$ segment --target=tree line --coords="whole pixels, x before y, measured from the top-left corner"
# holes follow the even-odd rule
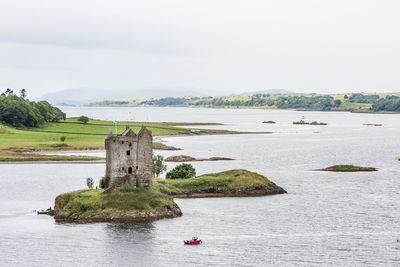
[[[341,105],[342,101],[340,100],[336,100],[331,96],[327,95],[305,96],[286,96],[272,97],[267,94],[256,94],[249,98],[241,97],[234,98],[224,97],[172,97],[156,99],[141,102],[142,105],[167,106],[196,106],[219,107],[252,107],[275,106],[281,109],[289,109],[291,108],[296,109],[319,110],[330,110]]]
[[[373,104],[371,109],[376,112],[383,111],[400,112],[400,97],[396,96],[387,96],[384,98],[382,98],[377,101]]]
[[[18,96],[12,89],[7,88],[4,92],[0,94],[0,122],[8,124],[17,127],[38,127],[43,125],[48,122],[54,122],[66,119],[66,114],[62,112],[59,108],[53,106],[46,101],[33,102],[27,99],[27,89],[21,89]]]

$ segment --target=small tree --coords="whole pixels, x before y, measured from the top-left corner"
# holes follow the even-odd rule
[[[110,178],[108,176],[104,176],[104,177],[100,179],[99,186],[99,187],[103,189],[108,187],[109,186]]]
[[[83,116],[83,115],[79,117],[78,120],[79,121],[85,124],[89,122],[89,118],[87,116]]]
[[[20,92],[20,97],[25,98],[27,96],[27,92],[26,89],[21,89]]]
[[[89,189],[93,189],[94,184],[93,179],[94,178],[90,178],[90,177],[86,179],[86,183]]]
[[[61,136],[60,139],[63,143],[65,142],[66,138],[66,136]]]
[[[167,170],[167,165],[164,164],[164,157],[161,155],[154,155],[154,153],[152,158],[153,162],[153,176],[156,177],[160,177],[158,176]]]
[[[166,174],[166,178],[169,179],[184,179],[191,178],[196,176],[196,172],[194,167],[190,164],[189,164],[184,163],[177,166]]]
[[[6,95],[13,95],[14,93],[14,91],[8,88],[7,88],[5,92]]]

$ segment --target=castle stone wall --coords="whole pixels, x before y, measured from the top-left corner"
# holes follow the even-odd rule
[[[137,185],[140,187],[144,187],[151,190],[152,188],[153,169],[152,156],[152,149],[153,145],[151,132],[145,130],[138,133],[137,152],[138,171],[137,174]]]
[[[119,183],[124,177],[129,176],[129,182],[132,187],[144,187],[150,190],[152,189],[152,179],[153,175],[152,164],[152,135],[150,131],[143,127],[138,136],[127,126],[127,130],[121,135],[116,136],[114,135],[109,135],[105,141],[106,155],[106,174],[110,179],[110,186],[113,186]]]

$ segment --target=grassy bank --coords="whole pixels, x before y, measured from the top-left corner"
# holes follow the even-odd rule
[[[219,196],[228,195],[237,196],[273,194],[285,193],[286,191],[269,180],[265,177],[259,174],[245,170],[240,169],[238,170],[232,170],[216,173],[202,175],[195,178],[185,179],[162,179],[158,178],[153,181],[153,189],[170,195],[183,197],[200,196]]]
[[[143,188],[134,188],[123,192],[103,193],[102,189],[83,190],[62,194],[56,197],[55,204],[55,220],[60,221],[95,222],[96,221],[131,221],[153,219],[158,219],[164,217],[176,217],[181,215],[180,209],[174,201],[172,197],[155,191],[150,191]]]
[[[32,161],[39,160],[50,160],[51,157],[57,160],[90,160],[89,158],[73,157],[47,156],[43,157],[26,155],[22,152],[35,151],[49,151],[72,150],[87,150],[104,149],[104,139],[111,128],[115,134],[115,127],[111,121],[90,120],[87,124],[79,123],[76,118],[68,118],[65,122],[49,123],[43,127],[37,128],[28,128],[22,129],[0,124],[0,160],[5,161],[13,161],[28,160]],[[238,133],[224,130],[206,130],[192,131],[194,128],[182,128],[183,126],[192,125],[209,125],[205,123],[169,123],[165,122],[155,123],[129,122],[118,122],[117,125],[119,135],[125,130],[125,126],[129,125],[135,132],[139,131],[142,125],[148,127],[152,132],[154,136],[186,135],[197,134],[221,134]],[[154,142],[155,149],[174,149],[159,143]],[[66,136],[65,143],[60,140],[61,136]]]
[[[75,161],[97,161],[104,160],[104,158],[98,157],[76,156],[55,156],[37,155],[33,155],[15,154],[12,156],[7,157],[6,154],[8,153],[0,153],[0,162],[27,162],[48,161],[66,161],[70,162]]]

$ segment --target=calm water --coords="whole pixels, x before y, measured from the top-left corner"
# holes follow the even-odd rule
[[[156,152],[166,156],[179,153],[197,157],[226,156],[237,160],[225,162],[194,162],[198,174],[237,168],[244,168],[263,174],[290,192],[284,195],[244,198],[176,199],[184,214],[181,218],[161,220],[155,222],[124,224],[57,224],[51,217],[35,215],[32,210],[53,205],[55,196],[61,193],[85,187],[85,177],[94,177],[96,184],[105,171],[104,165],[52,164],[0,165],[0,266],[174,266],[186,264],[209,266],[314,266],[400,266],[400,260],[400,223],[400,162],[396,160],[400,155],[400,115],[391,115],[255,110],[194,109],[189,108],[63,108],[69,116],[87,115],[99,119],[150,121],[219,122],[227,124],[213,128],[253,131],[270,131],[274,134],[177,137],[163,138],[170,145],[180,147],[185,150]],[[335,164],[353,164],[380,168],[379,172],[363,173],[331,173],[310,171]],[[302,117],[311,120],[327,122],[329,126],[293,126],[291,122]],[[205,241],[201,246],[184,246],[182,240],[189,238],[195,233]],[[382,127],[364,126],[363,123],[383,123]],[[276,124],[261,124],[265,120],[275,120]],[[168,164],[170,169],[176,164]]]

